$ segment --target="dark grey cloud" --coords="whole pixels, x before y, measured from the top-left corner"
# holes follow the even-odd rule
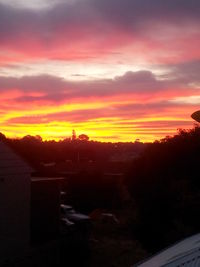
[[[54,93],[58,89],[61,91],[65,89],[66,88],[68,83],[64,81],[64,80],[57,77],[46,75],[42,75],[40,76],[25,76],[21,78],[7,77],[0,77],[0,91],[6,91],[14,89],[18,89],[23,92],[43,92]]]
[[[152,97],[157,94],[165,95],[168,92],[172,92],[176,91],[178,96],[187,91],[191,94],[199,94],[198,86],[200,81],[200,61],[195,61],[193,62],[185,63],[168,66],[171,71],[165,77],[161,76],[156,76],[152,71],[143,70],[134,72],[130,71],[121,76],[117,76],[113,79],[105,79],[89,81],[80,81],[76,82],[67,80],[54,76],[47,75],[33,76],[25,76],[20,78],[6,77],[0,77],[0,92],[8,92],[16,89],[20,91],[23,95],[14,100],[20,103],[24,103],[45,102],[49,103],[50,102],[56,104],[60,102],[69,102],[73,99],[78,98],[86,98],[101,97],[127,94],[141,96],[149,95]],[[159,108],[165,107],[163,102],[161,106]],[[9,101],[14,101],[11,97]]]
[[[166,0],[168,1],[152,0],[108,0],[110,1],[105,0],[97,1],[99,0],[93,1],[87,1],[87,2],[94,5],[96,9],[105,18],[110,18],[110,20],[114,19],[116,23],[119,20],[121,24],[125,23],[128,24],[146,21],[150,20],[151,21],[162,20],[162,22],[172,22],[172,20],[177,23],[178,22],[180,23],[182,19],[185,20],[187,19],[192,20],[199,19],[200,6],[200,2],[197,0],[187,1],[189,0]]]
[[[199,85],[199,90],[200,88],[200,60],[196,60],[194,61],[181,63],[177,64],[169,65],[169,67],[171,71],[171,78],[173,78],[180,82],[187,84],[188,83],[198,83]],[[170,77],[170,74],[169,75]]]
[[[118,32],[127,32],[130,38],[141,37],[149,32],[157,37],[158,26],[167,25],[172,25],[179,28],[182,33],[185,29],[185,25],[191,24],[191,27],[199,27],[200,19],[200,0],[169,0],[165,1],[155,0],[81,0],[70,3],[61,3],[58,0],[58,4],[47,10],[40,10],[20,9],[0,4],[0,39],[1,47],[4,43],[8,47],[15,47],[15,49],[23,49],[25,53],[30,42],[40,42],[40,47],[49,49],[57,45],[65,45],[69,46],[84,40],[86,41],[90,38],[96,41],[96,45],[107,41],[107,45],[111,45],[112,35]],[[126,42],[125,37],[120,43]],[[58,39],[62,41],[59,43]]]
[[[50,101],[55,103],[68,100],[75,98],[101,97],[117,95],[130,94],[142,95],[163,92],[170,89],[174,90],[174,87],[185,90],[185,88],[181,82],[179,84],[176,79],[170,80],[161,80],[149,71],[140,71],[132,72],[130,71],[121,76],[118,76],[113,79],[105,79],[89,81],[81,81],[77,82],[69,81],[57,77],[45,75],[35,76],[26,76],[21,78],[5,77],[0,77],[0,92],[8,92],[14,89],[18,89],[23,95],[15,100],[19,102],[31,102],[43,100]]]

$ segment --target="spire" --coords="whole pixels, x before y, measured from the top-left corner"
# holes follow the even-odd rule
[[[74,129],[72,131],[72,141],[76,140],[76,133]]]

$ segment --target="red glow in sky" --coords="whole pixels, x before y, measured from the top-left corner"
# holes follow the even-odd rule
[[[39,0],[35,1],[15,0],[0,0],[0,130],[8,136],[19,137],[28,134],[35,135],[39,134],[45,139],[55,139],[64,138],[70,135],[73,128],[78,134],[83,133],[89,135],[91,139],[105,141],[133,141],[138,138],[143,141],[151,141],[176,133],[177,128],[191,128],[193,124],[190,114],[199,107],[200,101],[200,1],[176,0],[161,1],[157,0],[65,0]]]

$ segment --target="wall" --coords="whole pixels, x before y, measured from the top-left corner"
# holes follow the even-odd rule
[[[15,258],[19,258],[28,250],[30,241],[30,178],[31,168],[7,146],[4,143],[0,142],[0,264],[5,261],[12,262]]]

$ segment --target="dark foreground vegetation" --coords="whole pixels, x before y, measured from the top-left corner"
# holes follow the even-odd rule
[[[137,233],[137,237],[147,249],[149,251],[155,251],[173,243],[180,239],[200,231],[200,218],[199,214],[200,206],[200,179],[199,175],[200,157],[200,128],[196,127],[191,130],[179,130],[179,133],[173,137],[167,137],[160,141],[149,145],[142,155],[134,161],[127,177],[126,182],[137,209],[137,221],[135,225],[133,223],[133,233]]]
[[[86,138],[80,138],[84,135],[80,135],[79,138],[74,137],[58,141],[53,140],[47,141],[43,141],[40,136],[32,136],[28,135],[20,139],[9,139],[4,136],[1,132],[0,134],[0,139],[5,140],[10,146],[33,166],[38,170],[41,170],[42,166],[46,164],[53,163],[61,165],[63,163],[70,168],[69,165],[80,163],[96,163],[101,164],[110,161],[130,161],[139,155],[146,145],[142,143],[137,140],[133,143],[132,142],[126,143],[110,143],[112,142],[105,143],[94,141],[90,141]]]
[[[200,231],[200,180],[199,176],[200,156],[200,127],[196,126],[190,130],[180,130],[174,137],[168,137],[150,144],[143,144],[139,142],[123,144],[101,143],[84,140],[66,140],[58,142],[52,141],[44,142],[38,137],[28,137],[18,140],[6,139],[2,134],[1,139],[5,139],[9,144],[35,166],[39,173],[52,173],[59,175],[66,175],[67,179],[66,192],[67,190],[66,201],[79,210],[90,215],[93,222],[93,229],[90,242],[91,251],[86,266],[129,266],[149,255],[183,238]],[[117,221],[104,221],[101,214],[110,212],[115,215]]]

